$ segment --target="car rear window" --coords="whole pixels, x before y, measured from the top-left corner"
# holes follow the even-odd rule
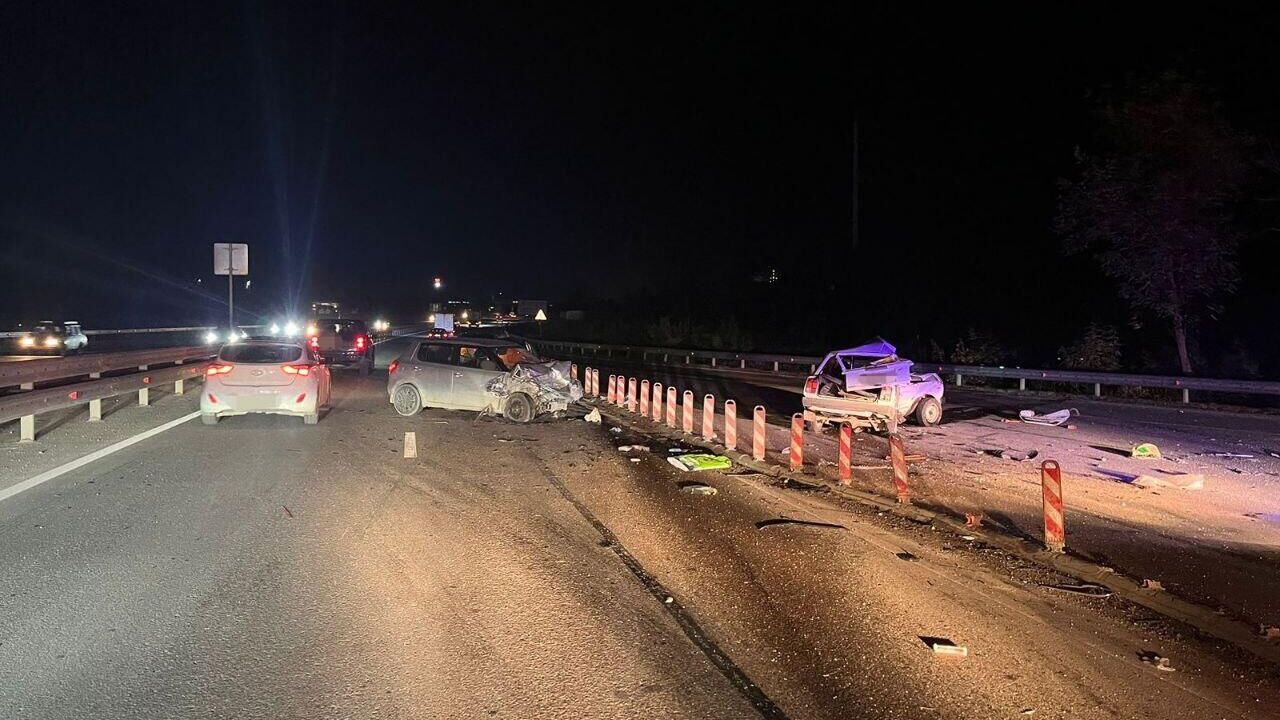
[[[322,334],[335,334],[344,340],[353,340],[357,335],[367,334],[366,326],[364,322],[359,320],[331,320],[317,323],[317,331]]]
[[[271,364],[280,364],[294,362],[302,357],[302,348],[296,345],[282,344],[239,344],[224,346],[219,354],[219,359],[228,363]]]

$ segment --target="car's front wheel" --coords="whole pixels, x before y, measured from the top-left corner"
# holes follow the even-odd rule
[[[532,399],[527,395],[523,393],[515,393],[508,398],[504,411],[505,418],[516,423],[528,423],[533,419],[534,413],[534,407]]]
[[[392,404],[398,414],[402,416],[412,416],[420,412],[423,406],[421,395],[413,385],[404,384],[397,387],[392,396]]]
[[[917,406],[915,414],[917,421],[920,425],[928,427],[938,425],[942,419],[943,410],[941,402],[933,397],[929,396],[920,400]]]

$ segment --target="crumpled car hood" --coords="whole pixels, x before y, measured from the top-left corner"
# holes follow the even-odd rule
[[[583,395],[582,385],[571,377],[571,363],[567,361],[547,361],[549,362],[519,364],[506,375],[495,379],[488,384],[487,390],[502,398],[516,392],[522,392],[534,398],[538,414],[564,411],[571,404],[580,400]]]

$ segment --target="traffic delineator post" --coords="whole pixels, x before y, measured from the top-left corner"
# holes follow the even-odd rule
[[[683,392],[682,423],[682,429],[685,434],[692,434],[693,430],[693,393],[690,389]]]
[[[664,393],[662,383],[655,382],[653,385],[652,410],[652,418],[654,422],[661,423],[663,418],[663,405]]]
[[[639,413],[643,418],[648,418],[649,414],[650,400],[650,381],[645,379],[640,382],[639,401]]]
[[[608,381],[606,400],[608,404],[614,404],[616,399],[615,395],[616,389],[616,376],[611,374]]]
[[[637,394],[638,386],[636,377],[630,377],[627,382],[626,409],[630,412],[634,413],[637,409]]]
[[[666,399],[666,423],[668,427],[673,429],[677,427],[677,413],[676,409],[677,405],[677,390],[673,387],[668,387]]]
[[[736,403],[733,399],[725,400],[724,407],[724,443],[727,450],[736,450],[737,434]]]
[[[838,475],[840,483],[845,485],[850,484],[852,477],[851,459],[852,451],[852,426],[847,423],[841,423],[839,433],[838,470]]]
[[[576,363],[571,363],[570,372],[571,380],[578,380],[578,367]]]
[[[889,434],[890,459],[898,502],[906,504],[910,502],[910,491],[908,481],[908,471],[905,450],[901,437],[898,433],[894,432]]]
[[[800,471],[803,467],[803,426],[804,424],[803,415],[799,413],[795,413],[792,417],[790,435],[790,468],[793,472]]]
[[[702,410],[702,438],[709,443],[714,437],[715,400],[713,395],[708,393],[704,395]]]
[[[1048,550],[1061,553],[1065,551],[1065,519],[1060,466],[1056,461],[1046,460],[1041,465],[1041,470],[1045,545]]]
[[[753,411],[753,431],[752,436],[753,444],[753,458],[757,461],[764,461],[766,456],[766,413],[765,408],[761,405],[756,405]]]

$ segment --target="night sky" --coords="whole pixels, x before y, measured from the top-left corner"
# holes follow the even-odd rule
[[[685,308],[705,294],[728,294],[765,268],[777,268],[782,279],[771,302],[782,312],[826,318],[834,336],[895,335],[907,343],[950,339],[973,326],[1038,360],[1072,339],[1090,319],[1125,324],[1130,316],[1088,258],[1063,258],[1051,229],[1057,179],[1072,171],[1072,150],[1096,132],[1093,95],[1129,76],[1178,69],[1216,89],[1232,122],[1270,139],[1280,135],[1275,17],[1121,17],[1104,5],[1019,13],[889,14],[871,6],[723,3],[712,5],[284,3],[78,3],[9,1],[0,6],[0,245],[3,261],[1,323],[74,316],[92,326],[206,323],[224,314],[225,286],[211,276],[211,242],[249,242],[253,285],[244,301],[251,312],[267,316],[331,296],[379,312],[415,316],[428,302],[431,276],[445,276],[452,294],[484,300],[498,293],[574,303],[656,296]],[[1225,315],[1201,335],[1246,338],[1280,306],[1274,283],[1274,235],[1251,237],[1244,246],[1245,280]],[[860,234],[855,248],[851,222],[854,124],[859,135]]]

